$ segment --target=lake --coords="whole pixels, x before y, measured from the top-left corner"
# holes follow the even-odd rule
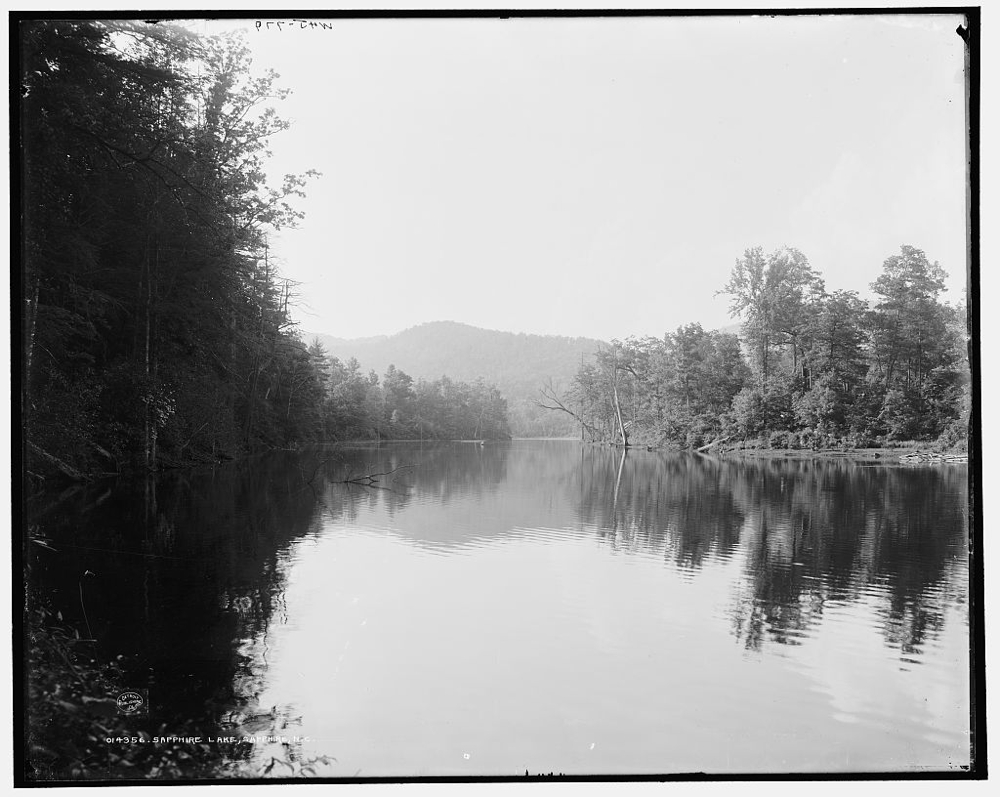
[[[222,777],[287,775],[297,767],[327,778],[477,776],[914,771],[958,769],[970,764],[969,519],[967,466],[907,467],[837,459],[733,459],[592,447],[569,441],[516,441],[509,443],[403,443],[270,453],[227,465],[40,498],[29,507],[29,520],[56,550],[31,546],[31,578],[69,622],[89,626],[103,656],[120,656],[128,687],[146,695],[150,733],[194,723],[204,734],[260,737],[243,760],[219,763]],[[371,487],[342,481],[391,470]]]

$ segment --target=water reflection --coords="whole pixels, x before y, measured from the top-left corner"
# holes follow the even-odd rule
[[[764,659],[822,644],[822,629],[855,628],[881,636],[881,646],[905,666],[921,664],[948,635],[967,606],[967,468],[866,467],[846,461],[794,460],[747,461],[579,446],[564,442],[516,442],[504,444],[404,444],[280,452],[209,470],[41,497],[29,510],[32,523],[57,549],[32,548],[32,576],[72,623],[89,623],[103,653],[125,656],[130,687],[150,690],[149,730],[200,720],[209,732],[297,734],[333,721],[326,713],[354,717],[368,735],[403,733],[391,706],[476,722],[477,710],[505,721],[504,703],[532,712],[509,694],[481,691],[486,683],[538,682],[535,702],[543,706],[584,660],[593,674],[585,695],[568,692],[552,706],[577,705],[576,725],[596,711],[595,727],[617,727],[621,708],[607,695],[639,687],[645,658],[722,695],[715,704],[696,706],[739,727],[749,724],[740,679],[756,678],[718,644]],[[641,758],[642,745],[608,760],[635,772],[746,766],[692,751],[673,765]],[[295,741],[282,749],[260,748],[247,774],[259,774],[277,752],[303,767],[317,755]],[[350,641],[365,642],[359,597],[383,635],[351,671]],[[349,671],[358,679],[333,708],[320,696]],[[377,686],[393,698],[349,708],[353,693]],[[649,744],[666,731],[650,715]],[[775,670],[774,678],[802,679],[801,670]],[[357,476],[382,473],[373,486],[358,485]],[[321,718],[306,716],[314,699],[325,707]],[[614,676],[628,660],[632,681]],[[86,570],[85,607],[77,590]],[[431,702],[419,702],[436,687],[442,692]]]
[[[765,638],[784,644],[799,644],[806,629],[821,619],[827,601],[855,601],[874,589],[885,597],[882,628],[887,642],[907,653],[918,652],[925,635],[940,630],[945,594],[963,602],[967,540],[967,471],[963,468],[921,470],[867,466],[843,460],[728,460],[686,455],[668,457],[642,452],[623,453],[605,449],[582,450],[577,518],[620,549],[662,554],[678,568],[697,571],[707,560],[731,558],[742,541],[746,574],[732,609],[733,632],[749,649],[759,649]]]
[[[944,579],[947,562],[967,549],[967,523],[963,512],[966,474],[947,469],[917,473],[899,468],[876,469],[837,462],[777,462],[761,466],[754,482],[734,485],[732,494],[747,516],[747,578],[754,584],[749,596],[735,612],[735,632],[751,648],[759,648],[764,630],[774,642],[795,643],[809,626],[818,622],[828,601],[855,601],[875,592],[882,597],[883,631],[889,644],[901,644],[904,653],[914,650],[911,643],[935,624],[922,622],[939,616],[936,595]]]
[[[646,452],[619,452],[607,449],[585,448],[581,452],[578,517],[582,525],[596,527],[599,535],[632,550],[664,551],[681,568],[698,569],[706,557],[729,557],[738,543],[743,516],[730,491],[740,469],[737,464],[688,455],[665,456]]]
[[[28,564],[38,589],[52,596],[53,608],[81,629],[88,623],[103,653],[123,656],[128,687],[148,690],[150,713],[147,731],[193,721],[216,722],[221,705],[237,706],[247,695],[238,684],[248,676],[249,664],[240,653],[240,641],[262,634],[274,620],[276,601],[283,588],[280,563],[290,541],[306,533],[316,523],[316,503],[287,455],[275,454],[212,470],[170,474],[115,486],[78,491],[53,503],[42,497],[29,522],[52,542],[53,551],[32,545]]]

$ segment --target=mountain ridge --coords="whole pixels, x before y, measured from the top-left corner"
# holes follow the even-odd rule
[[[495,383],[507,400],[512,431],[517,436],[548,436],[575,435],[577,431],[571,418],[537,407],[538,392],[549,380],[565,389],[572,381],[582,360],[589,358],[604,342],[595,338],[519,333],[486,329],[456,321],[432,321],[413,326],[392,335],[378,335],[351,339],[302,330],[303,341],[319,340],[328,355],[344,361],[354,356],[364,371],[373,370],[381,376],[391,364],[416,379],[434,380],[444,376],[454,380],[472,382],[479,378]]]
[[[418,330],[451,328],[494,335],[524,338],[522,337],[568,340],[584,340],[601,344],[606,344],[603,340],[582,336],[528,332],[515,332],[490,328],[453,320],[446,319],[418,323],[394,333],[387,333],[347,338],[323,332],[301,330],[302,338],[307,342],[311,341],[314,337],[342,343],[352,343],[382,341],[403,336]]]

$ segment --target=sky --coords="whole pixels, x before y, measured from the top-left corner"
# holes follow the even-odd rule
[[[348,337],[390,334],[427,321],[454,320],[492,329],[608,339],[661,334],[691,321],[712,329],[734,323],[721,290],[738,258],[750,246],[797,246],[826,280],[828,289],[856,290],[866,297],[885,260],[906,243],[922,249],[949,273],[947,301],[961,301],[966,279],[966,142],[964,54],[957,15],[927,16],[874,16],[537,19],[327,20],[327,27],[257,25],[253,19],[200,24],[202,31],[243,27],[258,70],[274,69],[294,94],[275,107],[293,126],[272,141],[274,183],[286,172],[322,171],[296,206],[306,214],[298,229],[277,232],[270,242],[284,276],[298,283],[297,319],[304,330]]]
[[[243,23],[262,69],[272,65],[296,91],[279,109],[295,126],[274,142],[275,173],[318,168],[327,174],[310,188],[301,231],[281,233],[280,250],[285,274],[301,282],[302,306],[296,311],[304,329],[349,337],[393,332],[432,318],[456,319],[492,328],[612,337],[661,333],[692,319],[709,326],[728,323],[724,298],[712,298],[747,245],[797,245],[825,275],[829,287],[863,290],[902,242],[921,247],[949,271],[950,301],[959,298],[964,278],[964,196],[961,58],[955,17],[886,18],[827,18],[808,24],[790,19],[688,22],[640,20],[629,34],[622,22],[581,23],[533,21],[547,31],[518,40],[524,22],[340,22],[334,31],[256,32],[252,19]],[[995,224],[983,224],[981,284],[984,406],[1000,394],[989,356],[997,335],[988,300],[997,294]],[[999,74],[996,9],[983,3],[983,143],[998,140],[995,81]],[[982,219],[996,219],[996,147],[982,146]],[[984,412],[982,423],[986,452],[1000,436],[994,413]],[[444,160],[447,180],[434,173],[425,203],[419,178]],[[983,484],[998,483],[993,459],[981,462]],[[8,365],[10,327],[0,329],[0,358]],[[11,482],[0,482],[0,503],[11,507]],[[984,502],[984,527],[995,526],[991,501]],[[56,0],[47,5],[77,13],[80,5]],[[910,794],[920,783],[883,784]],[[12,383],[5,379],[3,407],[11,407]],[[449,202],[449,191],[471,185],[473,190]],[[820,793],[840,792],[841,783],[819,784]],[[996,597],[992,579],[986,581],[986,604]],[[174,0],[162,8],[205,7]],[[994,654],[996,634],[987,629],[987,649]],[[2,424],[4,444],[18,424]],[[3,655],[0,672],[10,672],[10,659]],[[630,783],[630,792],[659,785]],[[460,277],[440,285],[441,272]],[[498,219],[477,211],[504,210]],[[88,7],[121,7],[97,0]],[[471,35],[476,26],[496,32]]]

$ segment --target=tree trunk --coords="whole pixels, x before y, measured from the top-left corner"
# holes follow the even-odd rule
[[[613,522],[612,530],[617,532],[617,509],[620,486],[627,449],[623,447],[619,463],[613,496],[612,522]]]
[[[623,447],[628,448],[628,438],[621,412],[618,388],[618,379],[619,371],[617,365],[617,351],[613,365],[614,370],[612,383],[613,391],[614,407],[622,442]]]

